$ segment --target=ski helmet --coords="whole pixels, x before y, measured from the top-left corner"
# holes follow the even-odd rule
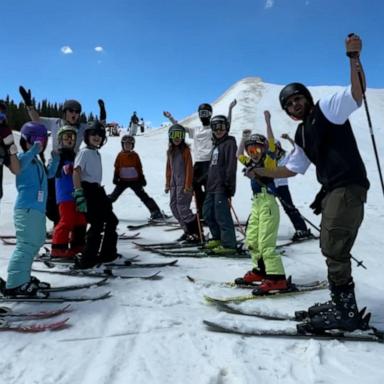
[[[221,130],[223,127],[228,134],[230,127],[230,125],[226,116],[222,115],[216,115],[211,119],[210,124],[212,131]]]
[[[25,123],[22,127],[20,131],[20,144],[24,151],[26,150],[26,142],[32,145],[36,142],[40,142],[42,145],[44,150],[47,144],[48,139],[48,135],[47,128],[42,124],[32,121]]]
[[[67,110],[72,110],[76,111],[80,114],[82,110],[82,107],[80,103],[76,100],[70,99],[71,100],[66,100],[63,105],[63,110],[64,114]]]
[[[132,145],[132,149],[134,148],[135,144],[135,140],[134,136],[130,135],[123,135],[121,139],[121,143],[123,150],[124,148],[124,143],[131,143]]]
[[[74,136],[74,142],[76,142],[77,133],[77,129],[76,129],[72,126],[68,125],[64,125],[64,126],[60,128],[57,135],[57,139],[59,144],[59,147],[62,143],[64,134],[73,134]]]
[[[203,103],[199,105],[198,110],[198,114],[200,119],[204,126],[208,126],[210,124],[210,120],[212,115],[212,107],[210,104],[206,103]]]
[[[312,96],[307,87],[300,83],[290,83],[283,88],[280,93],[279,96],[280,103],[282,108],[286,111],[287,109],[286,105],[287,101],[291,96],[296,95],[303,95],[311,105],[315,105],[314,104]]]
[[[248,153],[252,154],[252,152],[257,152],[257,153],[261,154],[265,153],[268,149],[269,145],[267,138],[264,135],[260,134],[252,134],[246,141],[245,139],[244,146],[245,148]],[[251,147],[255,147],[255,151],[251,151]]]
[[[100,147],[104,145],[106,140],[106,131],[104,125],[102,124],[97,120],[89,122],[85,130],[84,131],[84,141],[87,145],[91,145],[89,143],[89,136],[92,134],[97,133],[102,139],[102,143],[101,141]]]
[[[168,135],[170,141],[173,139],[178,139],[185,140],[185,136],[186,132],[184,127],[182,125],[178,124],[174,124],[169,128]]]

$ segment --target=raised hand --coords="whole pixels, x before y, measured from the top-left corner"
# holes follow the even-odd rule
[[[32,100],[31,91],[29,88],[28,91],[22,86],[19,87],[19,92],[26,106],[28,107],[32,106]]]

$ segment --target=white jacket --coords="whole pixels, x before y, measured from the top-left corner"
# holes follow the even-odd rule
[[[194,127],[185,127],[185,129],[191,139],[193,139],[193,156],[194,162],[210,161],[211,156],[212,144],[212,132],[210,126],[200,126]]]

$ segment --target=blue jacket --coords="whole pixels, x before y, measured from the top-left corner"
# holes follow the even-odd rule
[[[47,171],[41,161],[37,156],[39,152],[38,144],[34,144],[27,152],[21,153],[18,155],[21,167],[20,173],[16,177],[16,185],[18,193],[15,205],[15,209],[34,209],[39,211],[44,214],[46,210],[47,192],[47,178],[54,178],[59,160],[59,155],[53,155],[52,160],[48,166]]]

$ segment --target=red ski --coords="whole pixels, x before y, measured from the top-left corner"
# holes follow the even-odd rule
[[[20,324],[16,325],[12,322],[8,322],[0,318],[0,331],[11,331],[23,333],[34,333],[46,331],[58,330],[63,329],[69,326],[68,322],[69,318],[56,322],[46,323]]]

